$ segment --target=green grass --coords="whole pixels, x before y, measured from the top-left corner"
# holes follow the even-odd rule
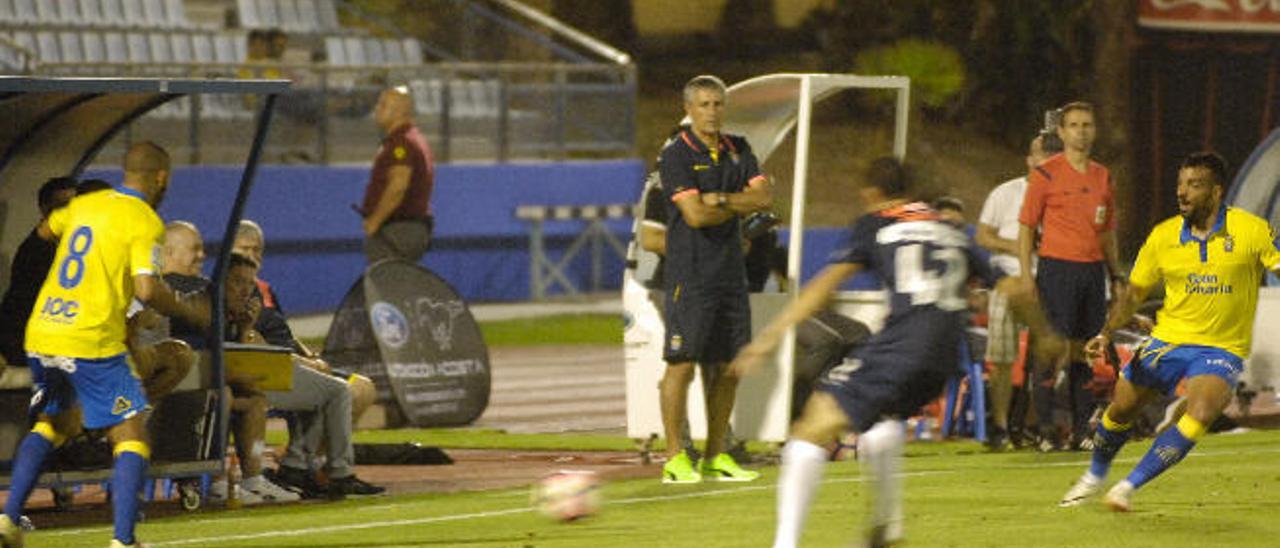
[[[615,314],[567,314],[533,318],[481,322],[480,327],[487,345],[491,347],[590,344],[622,344],[622,318]]]
[[[622,318],[614,314],[565,314],[533,318],[480,322],[479,327],[489,348],[499,347],[592,344],[622,344]],[[324,348],[324,337],[302,337],[302,342],[318,352]]]
[[[1087,454],[984,453],[971,442],[910,445],[905,466],[907,533],[910,546],[1004,546],[1023,547],[1093,546],[1157,547],[1184,546],[1274,547],[1280,535],[1276,491],[1280,478],[1275,462],[1280,449],[1280,432],[1207,437],[1186,461],[1136,494],[1133,514],[1112,514],[1096,503],[1070,509],[1057,509],[1055,502],[1086,466]],[[164,546],[179,540],[183,546],[306,546],[310,547],[421,546],[508,546],[523,547],[650,546],[727,547],[768,545],[772,533],[777,469],[768,467],[762,480],[751,484],[662,485],[655,479],[611,482],[602,490],[608,502],[597,517],[574,524],[556,524],[529,510],[526,489],[454,494],[429,494],[199,514],[147,521],[139,527],[143,539]],[[862,525],[866,494],[856,463],[842,462],[829,466],[805,532],[805,546],[846,546]],[[28,547],[102,546],[110,526],[37,531],[28,537]],[[1113,480],[1130,469],[1149,443],[1137,442],[1127,447],[1118,460]]]

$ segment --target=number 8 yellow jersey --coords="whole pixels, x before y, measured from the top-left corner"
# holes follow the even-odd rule
[[[119,355],[126,351],[126,311],[134,295],[133,276],[159,274],[159,256],[164,230],[163,223],[142,194],[132,189],[121,187],[117,190],[100,191],[77,197],[67,206],[52,213],[48,220],[49,228],[59,239],[55,260],[44,282],[28,322],[25,342],[27,353],[90,359]]]

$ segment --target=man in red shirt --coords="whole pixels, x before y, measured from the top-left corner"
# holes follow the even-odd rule
[[[1088,422],[1096,405],[1086,385],[1092,374],[1083,355],[1084,342],[1100,329],[1105,320],[1108,273],[1112,284],[1123,284],[1114,231],[1114,206],[1112,182],[1108,169],[1089,158],[1096,135],[1094,108],[1088,103],[1072,102],[1059,109],[1057,132],[1064,144],[1064,151],[1050,157],[1032,169],[1019,220],[1018,255],[1024,289],[1030,292],[1037,286],[1041,303],[1054,328],[1072,341],[1069,350],[1053,364],[1039,364],[1034,398],[1042,434],[1041,450],[1061,448],[1053,418],[1053,393],[1064,368],[1069,383],[1072,423],[1072,445],[1087,450]],[[1032,251],[1037,251],[1040,258],[1033,282]],[[1038,250],[1035,241],[1037,228],[1041,232]]]
[[[399,258],[417,262],[428,249],[434,222],[429,203],[434,181],[434,161],[426,139],[414,125],[413,102],[406,87],[398,86],[384,90],[374,110],[374,119],[385,135],[374,161],[360,212],[364,218],[365,251],[369,264],[388,258]]]

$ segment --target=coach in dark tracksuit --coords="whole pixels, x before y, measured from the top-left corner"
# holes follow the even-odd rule
[[[750,318],[739,216],[770,208],[772,201],[769,184],[744,138],[720,134],[725,103],[725,85],[715,76],[698,76],[685,85],[683,92],[684,109],[691,122],[660,154],[659,167],[668,216],[664,280],[666,291],[664,313],[667,330],[663,354],[668,366],[659,388],[668,456],[662,480],[668,483],[695,483],[705,477],[723,481],[751,481],[759,474],[741,469],[722,447],[736,392],[737,378],[722,372],[717,378],[708,403],[708,440],[703,460],[695,466],[678,442],[681,424],[686,416],[686,400],[695,362],[705,367],[722,368],[750,338]]]

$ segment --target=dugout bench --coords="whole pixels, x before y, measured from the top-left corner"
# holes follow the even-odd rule
[[[178,98],[211,94],[261,96],[253,137],[221,241],[232,241],[250,191],[277,97],[289,89],[288,81],[121,78],[39,78],[20,76],[0,76],[0,114],[7,122],[0,126],[0,259],[0,275],[7,286],[10,258],[40,217],[31,202],[39,186],[50,177],[68,175],[76,178],[116,136],[126,131],[133,120]],[[150,479],[188,479],[181,492],[184,508],[198,508],[201,497],[192,480],[222,472],[228,418],[217,398],[226,386],[221,338],[225,308],[222,292],[231,246],[221,246],[213,272],[212,333],[207,360],[203,358],[173,394],[158,403],[148,425],[154,436],[153,464],[147,472]],[[109,446],[105,468],[90,457],[82,465],[49,459],[37,485],[54,489],[57,504],[69,504],[74,487],[105,481],[112,475]],[[0,390],[0,461],[8,461],[29,426],[27,409],[29,390]],[[0,487],[8,488],[9,478],[7,468],[0,477]]]

